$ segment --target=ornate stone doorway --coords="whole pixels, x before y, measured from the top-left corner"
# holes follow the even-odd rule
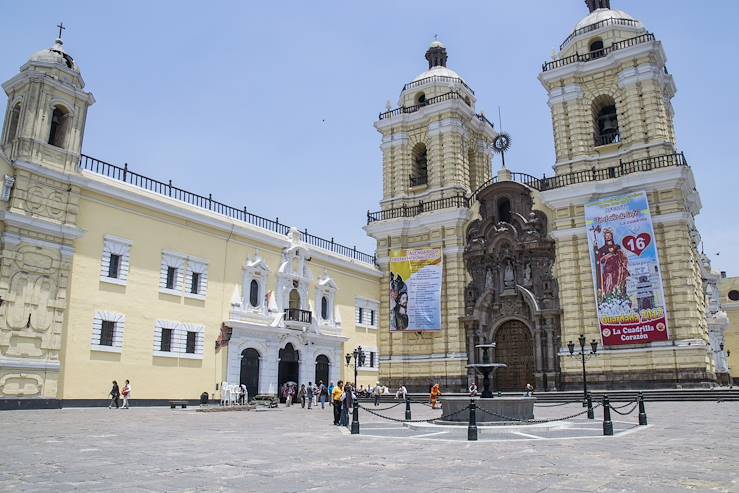
[[[329,360],[327,356],[322,354],[317,356],[315,366],[315,378],[314,383],[323,382],[327,387],[329,383]]]
[[[260,356],[257,350],[253,348],[248,348],[241,352],[242,359],[241,360],[240,383],[246,385],[249,398],[252,398],[259,393],[259,360]]]
[[[287,343],[285,347],[279,351],[278,384],[278,390],[280,393],[280,398],[283,402],[282,389],[284,384],[288,382],[293,382],[299,385],[299,353],[291,343]]]
[[[535,366],[534,347],[529,329],[523,322],[516,320],[510,320],[502,324],[495,333],[495,361],[506,364],[508,368],[502,368],[496,371],[494,384],[495,390],[506,391],[524,391],[527,383],[535,384],[534,375]]]

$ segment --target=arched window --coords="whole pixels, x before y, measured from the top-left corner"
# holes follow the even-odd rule
[[[615,100],[611,96],[604,95],[595,99],[592,105],[592,110],[594,121],[594,140],[595,146],[601,146],[620,142],[620,134],[619,130],[617,112]]]
[[[504,197],[499,199],[497,203],[497,215],[498,221],[506,222],[511,223],[511,204],[509,199]]]
[[[300,295],[297,289],[293,289],[290,291],[289,298],[289,308],[292,309],[299,309],[301,308],[301,304]]]
[[[414,186],[427,185],[428,179],[427,150],[425,144],[419,143],[415,145],[412,151],[412,172],[410,178],[410,186]]]
[[[64,147],[69,124],[69,112],[60,106],[56,106],[53,111],[51,120],[48,144],[58,147]]]
[[[591,58],[592,59],[603,57],[605,54],[604,49],[604,45],[602,40],[596,38],[590,42],[589,46],[589,50]]]
[[[250,285],[249,301],[252,307],[259,307],[259,283],[255,280],[251,280]]]
[[[469,149],[468,153],[468,157],[469,177],[470,188],[473,192],[477,186],[477,164],[475,159],[475,155],[473,149]]]
[[[324,321],[328,319],[328,301],[325,295],[321,299],[321,317]]]
[[[416,104],[423,105],[421,104],[426,104],[426,98],[425,93],[421,92],[419,92],[416,96],[415,98]]]
[[[13,108],[10,115],[8,131],[6,135],[6,142],[12,142],[16,137],[20,117],[21,105],[19,101]]]

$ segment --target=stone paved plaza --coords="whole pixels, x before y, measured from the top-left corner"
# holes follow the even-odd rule
[[[129,410],[79,409],[1,412],[3,452],[0,459],[0,491],[256,491],[260,492],[345,491],[361,486],[366,491],[628,492],[739,491],[739,403],[689,402],[684,403],[648,403],[649,425],[615,437],[563,438],[497,440],[473,442],[461,440],[437,440],[432,437],[354,436],[330,424],[330,410],[304,410],[299,407],[244,412],[200,413],[190,409],[134,408]],[[556,417],[579,412],[578,403],[561,407],[537,409],[537,418]],[[367,433],[399,426],[364,413],[361,420]],[[414,418],[432,417],[440,412],[414,404]],[[401,418],[403,406],[383,413]],[[634,425],[638,417],[634,414],[618,420]]]

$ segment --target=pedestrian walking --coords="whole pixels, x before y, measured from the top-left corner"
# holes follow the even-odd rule
[[[340,416],[340,423],[342,426],[349,427],[349,411],[353,403],[352,388],[350,384],[344,384],[344,391],[342,399],[341,411]]]
[[[525,392],[524,396],[529,397],[531,397],[533,392],[533,386],[529,383],[527,383],[525,388]]]
[[[340,379],[336,385],[333,389],[331,396],[332,396],[333,410],[333,424],[338,426],[340,421],[341,412],[342,398],[344,393],[342,387],[343,387],[343,383]]]
[[[319,399],[321,406],[321,410],[325,409],[325,403],[328,402],[329,394],[327,387],[324,385],[322,381],[320,382],[319,391]]]
[[[437,382],[432,388],[430,397],[432,405],[432,409],[436,409],[437,401],[438,397],[442,394],[440,388],[440,386]]]
[[[377,383],[373,390],[374,404],[374,406],[379,406],[380,397],[383,390],[381,385],[380,387],[380,382],[377,382]]]
[[[301,404],[301,408],[305,408],[306,402],[306,388],[305,384],[301,384],[301,387],[298,394]]]
[[[132,388],[128,379],[127,379],[121,393],[122,393],[123,397],[123,404],[121,409],[129,409],[130,400],[131,398]]]
[[[108,408],[111,409],[114,403],[116,408],[119,408],[119,404],[120,390],[116,380],[112,380],[112,388],[109,394],[111,396],[111,400]]]
[[[309,410],[312,408],[312,404],[314,399],[314,388],[312,382],[309,381],[308,385],[306,388],[306,394],[307,406]]]

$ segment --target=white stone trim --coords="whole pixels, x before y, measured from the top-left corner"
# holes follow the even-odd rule
[[[372,301],[357,297],[355,300],[355,316],[354,318],[355,326],[359,328],[378,329],[379,323],[380,303],[376,301]],[[374,312],[374,317],[372,316],[372,312]]]
[[[100,281],[121,285],[126,285],[127,283],[130,265],[130,249],[133,243],[129,240],[106,234],[103,239],[103,251],[101,257]],[[120,256],[120,260],[118,268],[118,277],[113,278],[108,277],[111,257],[112,253]]]
[[[3,240],[7,246],[16,246],[22,243],[37,246],[54,250],[59,250],[63,257],[73,257],[75,252],[75,248],[71,246],[44,240],[20,236],[14,233],[6,232],[1,235]]]
[[[553,88],[549,93],[548,105],[551,107],[557,104],[574,101],[583,97],[583,90],[579,84],[569,84],[565,86]]]
[[[163,320],[157,320],[154,329],[153,345],[152,352],[153,356],[189,359],[203,359],[204,345],[204,335],[205,329],[203,325],[190,323],[182,323],[177,321]],[[172,330],[172,337],[169,352],[161,350],[162,329],[168,329]],[[195,353],[186,353],[187,332],[196,332],[195,349]]]
[[[205,261],[194,260],[192,257],[188,257],[184,285],[184,291],[185,297],[199,299],[205,299],[207,295],[208,265]],[[199,274],[197,293],[191,293],[193,274]]]
[[[61,370],[61,363],[57,360],[44,360],[24,358],[0,357],[0,369],[39,370],[57,372]]]
[[[75,240],[81,237],[86,231],[75,226],[59,223],[36,217],[27,216],[9,211],[0,211],[0,220],[4,220],[8,224],[13,226],[63,238]]]
[[[119,353],[122,351],[125,328],[126,316],[120,313],[105,311],[96,311],[93,320],[93,327],[91,341],[91,348],[93,351],[114,352]],[[102,345],[100,343],[102,324],[103,321],[109,321],[114,323],[114,329],[112,342],[112,346]]]
[[[381,363],[424,363],[442,361],[440,362],[467,361],[469,356],[465,353],[451,353],[447,354],[441,353],[435,353],[428,355],[394,355],[381,357]]]
[[[162,255],[160,273],[160,292],[177,296],[182,294],[183,281],[184,277],[183,271],[184,269],[186,256],[183,254],[179,254],[171,252],[163,252]],[[175,268],[174,284],[172,288],[167,287],[167,283],[168,271],[170,267]]]
[[[12,189],[15,182],[15,177],[9,175],[5,175],[4,177],[2,191],[0,198],[3,202],[7,202],[9,200]]]

